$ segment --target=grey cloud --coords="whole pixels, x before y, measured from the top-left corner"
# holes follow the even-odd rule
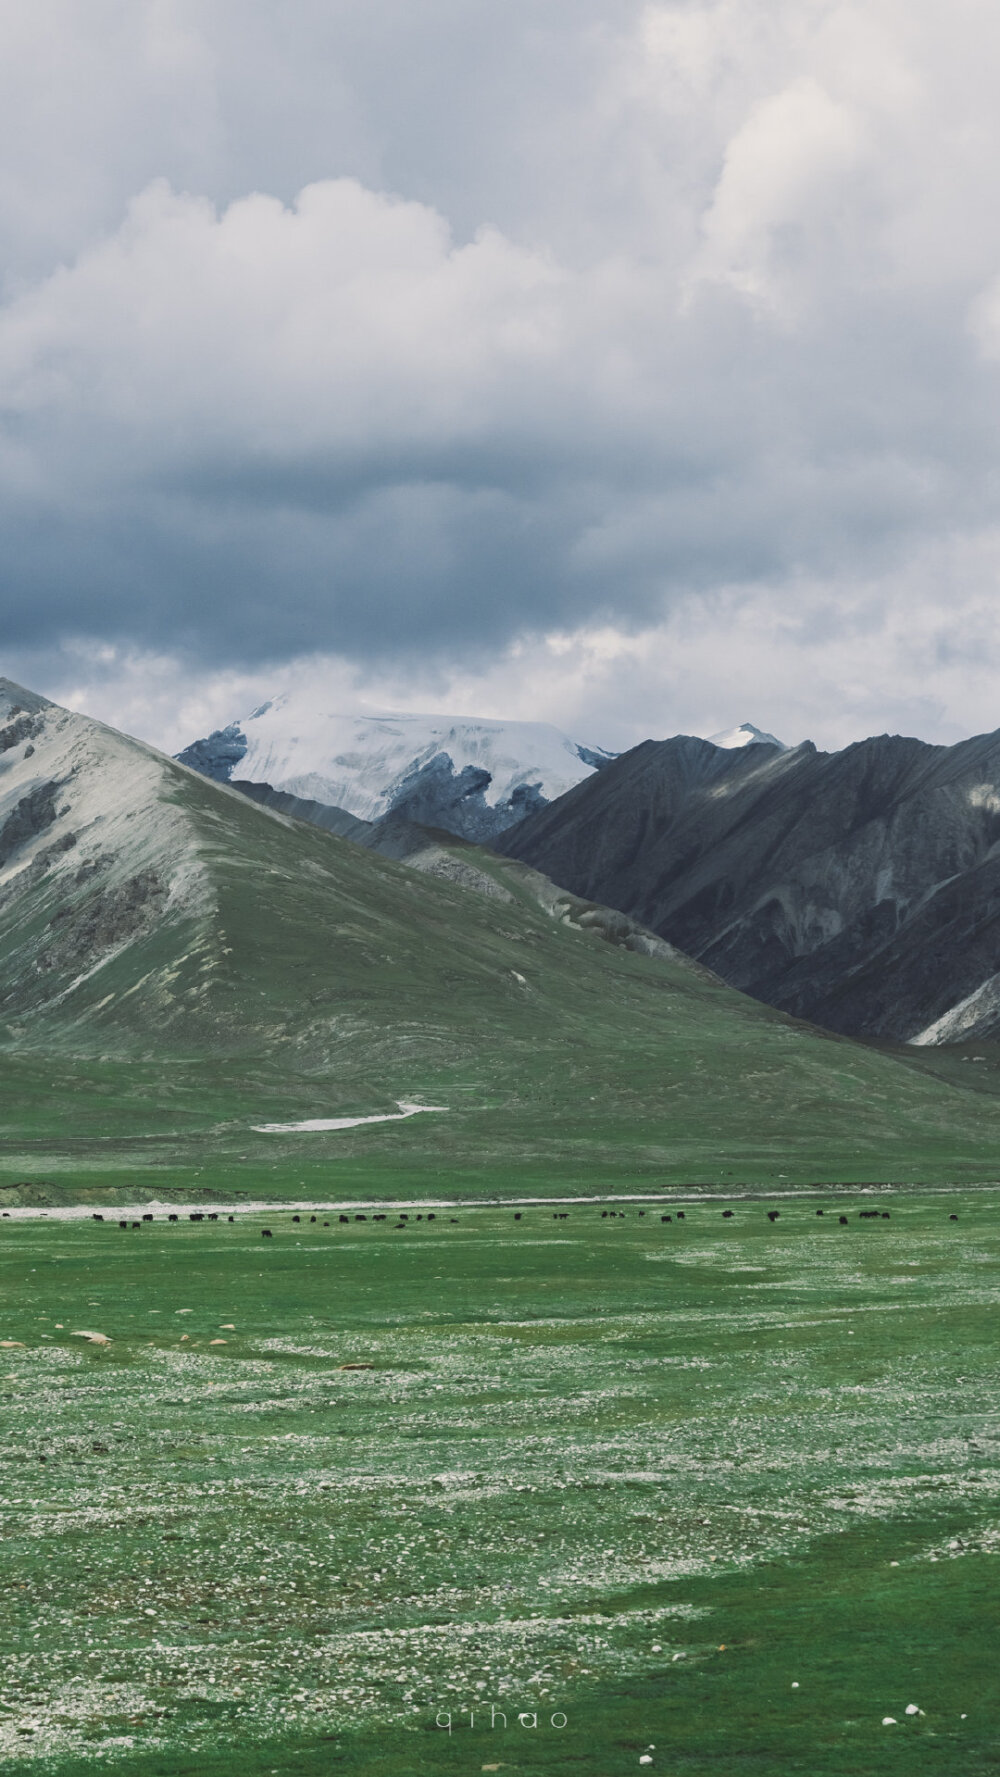
[[[514,637],[609,623],[634,634],[699,599],[708,626],[719,587],[795,604],[808,578],[810,639],[841,635],[851,587],[867,586],[872,632],[883,622],[880,587],[909,573],[917,600],[934,609],[933,550],[940,536],[967,538],[974,593],[988,586],[996,505],[1000,131],[994,105],[1000,28],[962,0],[946,24],[928,0],[900,13],[890,0],[848,0],[804,17],[792,0],[726,0],[670,6],[579,0],[307,2],[279,14],[262,0],[103,1],[83,14],[67,0],[40,0],[27,21],[0,23],[0,148],[10,175],[0,197],[7,281],[0,317],[0,610],[9,647],[33,651],[76,635],[246,666],[323,649],[361,660],[473,658],[503,650]]]
[[[579,218],[573,192],[586,160],[597,160],[585,122],[607,59],[642,14],[640,0],[508,0],[502,8],[487,0],[389,0],[301,0],[278,16],[270,0],[95,0],[84,9],[73,0],[37,0],[0,18],[0,237],[3,277],[16,283],[76,255],[96,234],[115,228],[130,197],[158,176],[223,205],[252,190],[269,191],[286,202],[314,179],[352,175],[376,189],[396,190],[445,210],[462,238],[488,220],[517,232],[528,206]]]

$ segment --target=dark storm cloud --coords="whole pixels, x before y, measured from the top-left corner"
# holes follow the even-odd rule
[[[993,573],[1000,250],[995,93],[1000,23],[967,0],[943,22],[936,7],[875,0],[803,11],[790,0],[644,5],[600,0],[330,4],[131,3],[42,0],[30,16],[0,24],[0,216],[7,280],[0,316],[0,613],[8,646],[34,653],[75,635],[242,665],[325,649],[362,661],[495,654],[518,636],[610,623],[626,634],[700,608],[711,625],[719,587],[786,606],[800,644],[841,633],[844,590],[908,573],[914,600],[931,601],[941,536],[964,538],[983,587]]]

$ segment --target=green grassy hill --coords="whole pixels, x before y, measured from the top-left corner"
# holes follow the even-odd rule
[[[397,863],[265,810],[133,741],[2,683],[0,687],[0,1129],[0,1179],[67,1186],[134,1180],[209,1190],[361,1192],[398,1189],[401,1180],[462,1191],[650,1188],[663,1183],[989,1177],[1000,1145],[1000,1110],[990,1097],[788,1019],[733,991],[664,945],[651,955],[635,926],[558,893],[518,865],[458,848],[441,850],[434,874]],[[252,1126],[268,1121],[390,1112],[401,1098],[448,1106],[447,1113],[320,1135],[261,1135]]]

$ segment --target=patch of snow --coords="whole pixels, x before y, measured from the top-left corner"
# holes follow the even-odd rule
[[[736,749],[755,744],[764,744],[778,747],[782,751],[788,751],[789,747],[767,731],[762,731],[751,723],[743,723],[738,726],[706,737],[710,743],[718,747],[728,749]]]
[[[328,1131],[356,1127],[362,1125],[402,1120],[424,1112],[446,1112],[450,1107],[433,1106],[397,1101],[398,1109],[396,1113],[356,1117],[325,1119],[313,1119],[290,1123],[276,1123],[252,1127],[258,1133],[286,1133],[300,1131]]]
[[[987,978],[980,986],[916,1035],[908,1040],[912,1046],[931,1046],[962,1041],[981,1033],[979,1027],[984,1022],[992,1026],[1000,1000],[1000,972]]]

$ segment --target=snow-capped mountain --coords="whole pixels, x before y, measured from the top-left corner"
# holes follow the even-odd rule
[[[423,715],[329,711],[287,692],[184,750],[178,759],[218,781],[248,781],[341,809],[370,822],[391,813],[483,840],[516,823],[524,814],[557,798],[615,756],[600,749],[582,746],[549,724]]]
[[[707,737],[711,744],[724,749],[735,749],[754,744],[761,744],[778,747],[783,752],[789,750],[787,746],[770,733],[761,730],[751,723],[745,722],[736,727]]]

